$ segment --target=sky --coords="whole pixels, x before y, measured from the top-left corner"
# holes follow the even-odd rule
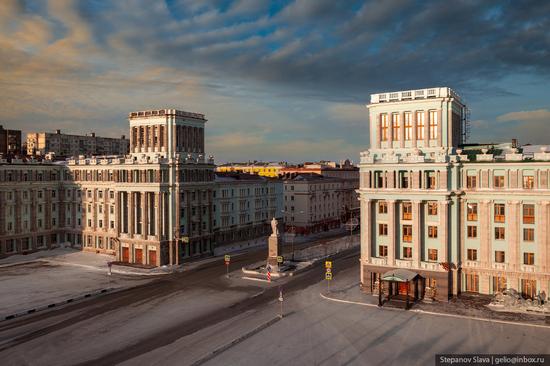
[[[550,144],[550,1],[419,1],[397,0],[371,1],[298,0],[286,1],[236,0],[116,0],[54,0],[48,1],[0,0],[0,124],[28,132],[61,130],[66,133],[89,133],[114,137],[128,134],[127,113],[139,110],[173,108],[207,114],[206,149],[219,163],[252,160],[297,162],[307,160],[358,160],[359,152],[369,148],[367,105],[371,93],[448,86],[460,93],[471,110],[471,142],[493,142],[519,139],[520,143]]]

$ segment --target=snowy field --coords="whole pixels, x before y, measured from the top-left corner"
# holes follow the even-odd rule
[[[113,256],[89,253],[67,248],[58,248],[53,250],[37,252],[29,255],[17,255],[0,260],[0,319],[7,315],[61,301],[81,295],[107,288],[117,288],[133,286],[152,280],[153,277],[136,276],[120,274],[107,275],[108,271],[107,262],[113,260]]]

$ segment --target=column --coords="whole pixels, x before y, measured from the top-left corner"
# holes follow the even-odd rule
[[[439,228],[441,240],[442,256],[437,259],[441,262],[449,262],[449,232],[448,227],[449,207],[450,201],[445,200],[443,201],[439,201],[439,211],[440,223]]]
[[[160,193],[155,191],[154,195],[154,199],[155,221],[155,234],[157,238],[157,240],[161,241],[161,232],[160,226],[161,228],[161,221],[160,223],[161,218]]]
[[[364,274],[364,265],[370,261],[372,248],[372,224],[371,219],[372,205],[372,201],[365,197],[361,197],[361,228],[360,226],[361,233],[361,249],[360,267],[361,275],[361,283],[365,283]]]
[[[490,217],[491,210],[490,209],[490,205],[491,201],[487,200],[483,200],[479,202],[480,238],[480,258],[481,266],[485,268],[491,268],[491,239],[492,227]]]
[[[400,119],[400,125],[399,135],[400,147],[403,148],[405,147],[405,112],[403,112],[398,115],[398,116]]]
[[[392,149],[393,143],[394,138],[395,140],[395,136],[393,136],[393,118],[392,113],[387,113],[386,118],[387,118],[388,126],[388,135],[387,133],[388,139],[388,147]]]
[[[381,114],[377,114],[379,115],[376,118],[375,116],[376,130],[376,136],[374,142],[374,144],[375,148],[379,149],[381,146]]]
[[[441,147],[442,145],[442,129],[443,124],[442,117],[442,110],[438,108],[437,113],[437,146]],[[452,127],[449,124],[448,128]]]
[[[520,234],[520,202],[518,201],[507,201],[508,212],[505,220],[509,229],[507,233],[505,233],[505,238],[508,244],[508,252],[505,259],[508,264],[508,270],[513,271],[519,271],[521,267],[521,263]]]
[[[130,237],[133,237],[134,231],[134,219],[135,221],[134,214],[134,194],[131,190],[130,192],[127,192],[128,198],[128,233]]]
[[[423,247],[422,242],[423,222],[422,201],[416,200],[412,202],[413,228],[413,241],[412,245],[413,257],[413,268],[420,268],[420,262],[422,261],[422,257]]]
[[[537,224],[537,231],[535,234],[535,240],[537,244],[537,251],[539,258],[535,258],[535,262],[538,267],[538,272],[547,273],[550,269],[550,264],[548,252],[548,247],[550,244],[548,241],[550,223],[549,218],[549,209],[550,201],[541,201],[537,203],[537,213],[535,217],[535,221]],[[548,293],[549,288],[546,288],[546,292]]]
[[[121,200],[121,192],[115,192],[115,231],[117,236],[120,234],[122,226],[121,223],[121,207],[122,209]]]
[[[1,202],[0,209],[0,237],[1,237],[6,234],[5,233],[6,225],[5,220],[5,216],[7,207],[5,197],[6,199],[6,195],[4,191],[0,191],[0,204]]]
[[[393,200],[387,200],[388,206],[388,216],[389,220],[388,225],[388,236],[389,240],[388,247],[388,253],[387,262],[388,266],[395,266],[396,250],[397,239],[396,236],[398,232],[396,225],[397,225],[396,219],[396,215],[398,210],[397,201]]]
[[[147,236],[149,235],[148,224],[149,214],[148,216],[149,199],[148,201],[149,193],[145,192],[141,194],[142,198],[142,208],[141,206],[142,214],[142,230],[143,238],[147,240]]]
[[[413,109],[413,111],[411,111],[411,115],[412,133],[411,137],[412,147],[417,147],[417,126],[416,113]]]
[[[424,147],[429,147],[429,113],[427,110],[423,112],[424,114]]]

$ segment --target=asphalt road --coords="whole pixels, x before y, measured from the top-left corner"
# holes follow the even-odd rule
[[[250,310],[260,308],[278,296],[278,285],[267,286],[259,284],[230,281],[224,278],[225,268],[221,259],[182,273],[169,274],[151,282],[115,293],[106,295],[59,309],[5,322],[0,325],[0,358],[14,364],[49,364],[61,355],[72,351],[67,359],[61,359],[55,364],[113,365],[126,361],[170,344],[181,338],[234,317]],[[320,281],[324,272],[319,263],[307,271],[284,281],[287,296]],[[150,319],[151,327],[134,327],[131,322],[140,316],[152,318],[172,308],[189,304],[190,314],[173,317],[172,321],[155,323]],[[231,266],[235,269],[265,259],[265,249],[233,256]],[[341,260],[340,268],[357,265],[357,254]],[[132,333],[127,342],[113,345],[112,340],[122,339],[120,331],[125,327],[127,332]],[[313,242],[297,244],[296,249],[329,241],[325,239]],[[86,347],[89,342],[106,343],[104,348]],[[60,337],[72,337],[69,343],[60,342]],[[106,326],[118,320],[122,323],[116,327]],[[202,293],[205,293],[203,307],[200,302]],[[140,309],[137,315],[131,313],[133,309]],[[175,306],[168,307],[169,301],[174,301]],[[85,336],[79,335],[86,330]],[[224,291],[230,291],[226,297]],[[199,294],[192,298],[193,293]]]

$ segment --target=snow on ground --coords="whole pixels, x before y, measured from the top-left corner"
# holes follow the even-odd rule
[[[78,250],[66,248],[58,248],[53,250],[37,252],[29,255],[19,255],[6,258],[0,261],[0,319],[7,315],[58,302],[81,295],[107,288],[117,288],[137,285],[153,279],[140,276],[130,276],[114,274],[109,277],[107,262],[113,260],[113,256],[83,252]]]

